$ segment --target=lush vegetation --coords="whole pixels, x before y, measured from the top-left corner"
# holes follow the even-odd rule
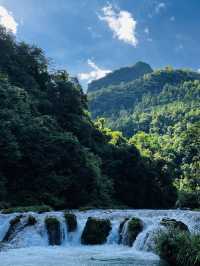
[[[16,42],[13,36],[1,27],[0,32],[0,158],[0,201],[1,207],[48,205],[57,209],[66,208],[77,208],[85,206],[101,207],[114,206],[129,206],[139,208],[156,208],[172,206],[176,199],[176,191],[172,186],[170,177],[158,165],[148,164],[143,158],[137,148],[126,140],[119,132],[109,130],[104,124],[104,120],[100,120],[94,124],[89,116],[87,106],[87,98],[76,79],[70,79],[66,71],[49,71],[49,64],[42,50],[34,46]]]
[[[161,232],[160,233],[156,238],[156,247],[157,251],[161,258],[165,260],[170,264],[168,265],[180,266],[184,265],[185,266],[199,266],[200,264],[200,235],[192,235],[188,232],[181,231],[171,228],[170,230]]]
[[[100,79],[92,81],[92,82],[88,84],[88,92],[93,92],[104,87],[106,87],[109,85],[113,85],[131,81],[133,81],[133,80],[143,76],[145,74],[150,73],[153,71],[151,67],[147,64],[143,62],[138,62],[134,65],[129,67],[125,67],[118,70],[112,72],[108,74],[104,77]]]
[[[176,70],[168,67],[165,69],[155,71],[129,83],[117,85],[99,89],[97,92],[89,93],[90,109],[94,118],[101,116],[106,117],[105,124],[114,130],[122,132],[124,136],[129,139],[129,143],[136,146],[146,160],[147,164],[153,164],[158,170],[160,168],[174,180],[174,184],[180,192],[177,207],[183,207],[198,208],[200,205],[200,110],[200,74],[189,70]]]

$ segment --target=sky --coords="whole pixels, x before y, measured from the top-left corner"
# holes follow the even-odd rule
[[[143,61],[150,64],[155,69],[171,65],[175,68],[190,68],[196,70],[200,69],[200,0],[85,0],[0,0],[0,23],[15,34],[18,41],[24,41],[39,46],[44,50],[46,55],[50,60],[52,69],[66,69],[73,76],[77,76],[85,89],[88,82],[102,77],[108,73],[121,67],[135,64],[138,61]]]

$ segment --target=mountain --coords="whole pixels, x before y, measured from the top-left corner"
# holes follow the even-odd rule
[[[135,208],[167,208],[173,206],[176,199],[176,191],[172,185],[172,180],[159,166],[159,162],[152,164],[147,163],[133,143],[129,143],[120,132],[113,131],[106,127],[103,119],[93,123],[89,114],[87,104],[87,98],[76,79],[71,79],[65,70],[48,72],[48,61],[41,48],[16,41],[13,36],[0,26],[0,156],[0,209],[11,206],[49,205],[56,209],[77,208],[84,206],[100,207],[129,206]]]
[[[119,84],[123,82],[124,83],[135,80],[136,79],[143,76],[145,74],[153,72],[152,68],[146,63],[142,62],[138,62],[134,65],[129,67],[124,67],[114,71],[113,72],[108,74],[104,77],[100,79],[93,81],[92,82],[88,84],[88,93],[96,91],[104,87],[106,87],[110,85],[115,85]]]
[[[175,70],[167,68],[166,69],[160,70],[155,71],[140,78],[127,83],[123,83],[119,85],[109,85],[106,87],[99,88],[99,90],[92,92],[88,92],[89,106],[93,118],[100,116],[109,117],[113,117],[114,119],[118,116],[120,112],[125,111],[129,112],[133,110],[142,100],[145,96],[150,95],[156,95],[161,93],[166,84],[173,85],[175,86],[184,82],[184,81],[199,80],[200,78],[200,74],[196,72],[184,70]]]
[[[129,139],[129,143],[136,145],[144,157],[155,160],[161,160],[163,163],[163,167],[173,179],[179,191],[180,198],[179,200],[180,206],[191,206],[195,207],[200,206],[199,194],[200,180],[200,103],[200,73],[189,70],[166,68],[165,69],[157,70],[133,81],[116,85],[111,84],[106,87],[99,88],[98,91],[88,93],[89,104],[89,108],[93,118],[97,120],[100,116],[105,118],[105,124],[113,130],[117,130],[121,132]]]

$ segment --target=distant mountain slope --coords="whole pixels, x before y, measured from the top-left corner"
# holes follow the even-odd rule
[[[128,83],[112,86],[108,86],[97,91],[89,94],[89,106],[93,118],[105,117],[105,125],[114,130],[117,130],[129,139],[129,143],[135,145],[147,160],[159,161],[159,164],[165,173],[172,177],[179,192],[177,206],[196,208],[200,208],[200,103],[200,74],[189,70],[175,70],[168,68],[161,70],[157,70],[138,79]]]
[[[127,83],[113,86],[108,86],[99,90],[95,92],[88,93],[89,105],[90,110],[93,118],[103,116],[112,119],[116,120],[122,111],[132,112],[145,96],[153,96],[161,93],[165,86],[167,84],[175,86],[184,83],[185,81],[189,81],[200,80],[200,75],[199,73],[187,70],[175,70],[168,68],[164,69],[155,71],[149,74],[144,75],[143,77]]]
[[[153,71],[149,64],[147,64],[143,62],[138,62],[134,65],[129,67],[124,67],[114,71],[113,72],[108,74],[104,77],[100,79],[96,80],[92,82],[88,85],[88,92],[91,92],[96,91],[104,87],[106,87],[110,85],[118,85],[122,82],[126,83],[127,82],[132,81],[138,78],[143,76],[145,74],[153,72]]]

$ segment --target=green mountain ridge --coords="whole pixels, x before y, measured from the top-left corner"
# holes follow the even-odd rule
[[[102,88],[95,92],[88,93],[89,104],[89,108],[92,114],[92,117],[95,118],[99,116],[104,116],[106,117],[118,115],[121,110],[125,110],[128,111],[133,109],[135,104],[136,106],[146,94],[150,94],[155,95],[161,92],[166,84],[175,85],[181,84],[185,81],[196,80],[200,80],[200,74],[196,72],[184,70],[174,70],[166,68],[167,69],[159,70],[155,71],[149,74],[146,74],[142,77],[138,79],[119,85],[115,86],[111,85]]]
[[[126,83],[114,86],[112,85],[101,88],[97,91],[88,94],[89,104],[89,108],[94,119],[101,117],[105,118],[105,124],[113,130],[117,130],[121,132],[129,139],[129,143],[135,144],[143,156],[154,160],[161,159],[164,163],[163,167],[174,180],[176,187],[181,191],[180,195],[190,195],[181,197],[181,201],[184,206],[200,206],[199,194],[200,186],[200,86],[200,74],[191,70],[175,69],[169,67],[155,71],[131,82]]]
[[[176,198],[176,191],[172,185],[171,179],[162,169],[159,165],[159,161],[155,162],[146,162],[136,147],[125,139],[121,133],[113,131],[105,127],[103,119],[97,122],[92,121],[88,111],[87,97],[78,82],[71,82],[66,70],[48,72],[49,65],[44,53],[40,48],[21,42],[17,42],[12,35],[0,26],[0,156],[0,208],[16,206],[49,205],[56,209],[77,208],[84,206],[101,207],[128,206],[134,208],[168,208],[174,205]]]
[[[143,76],[145,74],[153,72],[153,71],[149,64],[142,62],[138,62],[132,66],[126,67],[121,68],[112,72],[108,74],[104,77],[100,79],[93,81],[92,82],[88,84],[88,93],[96,91],[104,87],[106,87],[110,85],[117,85],[123,82],[124,83],[128,82]]]

